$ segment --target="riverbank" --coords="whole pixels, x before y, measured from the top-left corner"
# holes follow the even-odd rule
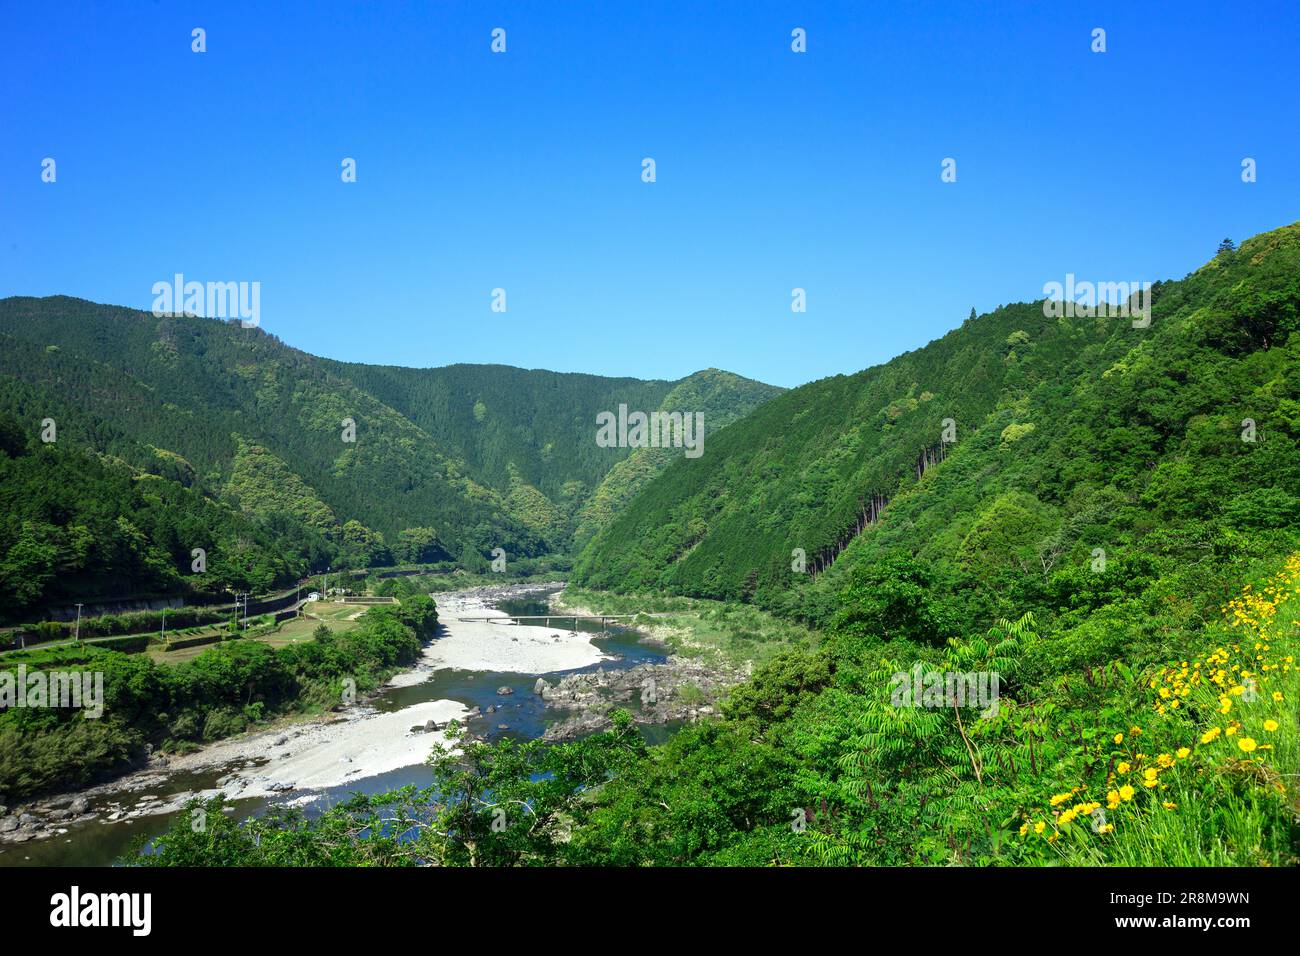
[[[395,708],[374,706],[395,691],[419,686],[443,670],[481,670],[528,675],[581,668],[607,659],[591,642],[594,633],[506,624],[458,621],[459,616],[504,618],[507,614],[490,606],[493,602],[516,600],[561,587],[562,581],[532,584],[488,585],[437,595],[439,620],[435,638],[424,648],[416,666],[396,673],[378,692],[341,711],[313,716],[296,715],[179,755],[150,754],[145,766],[99,785],[28,802],[0,811],[0,865],[5,862],[4,846],[61,837],[90,823],[122,823],[176,812],[190,799],[221,794],[231,800],[306,803],[322,792],[424,763],[435,742],[445,743],[445,724],[452,719],[483,729],[479,709],[451,699],[424,700]]]
[[[551,597],[551,606],[564,612],[589,615],[636,613],[629,626],[668,652],[667,661],[621,670],[598,669],[563,676],[554,683],[539,679],[534,691],[562,716],[548,726],[544,738],[555,742],[609,729],[613,709],[628,709],[640,725],[678,725],[714,716],[731,689],[749,679],[756,666],[784,651],[815,646],[816,636],[812,631],[752,607],[674,597],[621,595],[567,588]]]
[[[814,649],[819,643],[819,633],[804,625],[777,617],[752,605],[666,595],[625,595],[566,586],[551,602],[566,613],[591,614],[637,614],[628,625],[660,642],[675,656],[700,660],[721,667],[757,667],[779,654],[795,649]]]
[[[425,648],[419,668],[429,671],[445,668],[468,670],[490,670],[526,674],[539,674],[583,668],[608,659],[591,641],[592,632],[512,623],[505,612],[492,607],[493,603],[563,587],[563,581],[532,585],[487,586],[437,596],[441,636]],[[461,621],[460,617],[489,618],[485,621]]]

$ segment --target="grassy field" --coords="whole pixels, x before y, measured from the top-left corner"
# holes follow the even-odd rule
[[[356,627],[356,619],[367,610],[369,606],[314,602],[305,606],[302,616],[287,620],[268,630],[259,630],[246,639],[278,647],[310,640],[317,627],[324,622],[333,633],[343,633]],[[156,663],[176,664],[195,658],[212,645],[208,644],[170,650],[158,645],[151,646],[147,652]],[[191,633],[187,632],[187,636],[224,633],[221,629],[211,628]]]
[[[798,623],[780,619],[753,606],[712,600],[660,595],[621,595],[568,586],[556,599],[557,606],[614,614],[645,612],[631,625],[666,641],[675,654],[685,657],[695,657],[735,664],[750,662],[760,664],[783,652],[796,648],[814,648],[819,640],[816,632]]]

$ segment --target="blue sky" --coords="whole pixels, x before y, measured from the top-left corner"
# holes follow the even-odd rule
[[[5,0],[0,21],[0,294],[64,294],[149,309],[152,284],[182,271],[188,279],[261,282],[261,326],[293,346],[338,359],[419,366],[479,362],[670,379],[710,365],[787,386],[880,363],[1004,302],[1040,298],[1043,284],[1066,276],[1112,281],[1179,278],[1209,258],[1222,237],[1242,238],[1300,219],[1300,5],[1291,2],[1061,4],[661,2],[273,4],[21,4]],[[791,313],[791,288],[807,289],[808,313]],[[342,158],[357,159],[358,182],[340,182]],[[507,53],[490,52],[492,28],[506,29]],[[1090,52],[1092,28],[1106,29],[1107,53]],[[807,30],[807,54],[790,51],[793,28]],[[1241,182],[1242,158],[1257,160],[1258,182]],[[43,158],[57,160],[57,183],[40,182]],[[191,52],[192,28],[207,30],[207,53]],[[641,182],[642,158],[656,159],[657,183]],[[507,289],[507,313],[489,310],[495,287]],[[957,160],[957,182],[940,182],[943,158]]]

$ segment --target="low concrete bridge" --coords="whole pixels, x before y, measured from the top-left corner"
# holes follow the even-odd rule
[[[509,615],[458,617],[458,621],[467,622],[505,623],[544,622],[539,626],[548,627],[551,620],[563,621],[568,620],[573,622],[573,630],[577,629],[576,625],[579,620],[599,622],[603,631],[609,623],[635,618],[637,614],[616,614],[594,615],[568,614],[550,614],[548,615]]]

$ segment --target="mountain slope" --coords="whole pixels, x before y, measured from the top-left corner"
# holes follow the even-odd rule
[[[1198,555],[1218,536],[1284,526],[1300,518],[1300,337],[1296,336],[1300,283],[1300,227],[1290,226],[1251,239],[1179,282],[1156,283],[1151,328],[1135,329],[1127,318],[1047,318],[1042,302],[1007,306],[973,320],[929,345],[874,368],[805,385],[779,396],[712,438],[702,459],[676,461],[594,538],[575,563],[574,580],[588,586],[619,589],[663,589],[692,595],[748,599],[823,620],[851,571],[897,551],[911,552],[949,582],[964,606],[992,614],[1034,597],[1025,590],[1076,587],[1080,567],[1086,574],[1095,548],[1135,576],[1140,552]],[[804,552],[809,573],[795,573],[796,548]],[[1246,419],[1253,421],[1258,441],[1242,441]],[[955,443],[944,443],[945,419],[955,428]]]
[[[592,488],[626,452],[622,449],[598,447],[594,441],[596,414],[624,402],[633,407],[656,408],[675,383],[523,369],[496,365],[458,365],[421,369],[323,361],[324,366],[389,405],[426,432],[484,484],[503,492],[510,490],[513,466],[517,477],[556,501],[565,482],[577,480]]]
[[[319,366],[312,357],[289,348],[258,329],[202,319],[156,318],[149,314],[57,297],[50,299],[10,299],[0,302],[0,332],[12,338],[0,359],[0,373],[68,399],[77,409],[68,424],[76,428],[80,410],[107,421],[132,439],[177,452],[213,483],[228,475],[240,438],[258,443],[292,466],[293,472],[335,511],[386,535],[397,534],[414,514],[452,542],[482,545],[494,539],[513,553],[536,554],[544,548],[539,538],[508,515],[499,496],[465,476],[461,465],[441,454],[429,436],[393,410]],[[355,440],[349,442],[348,421],[355,423]]]
[[[688,410],[703,414],[706,442],[718,430],[746,415],[781,390],[717,369],[707,369],[688,377],[672,388],[657,406],[646,411],[676,412]],[[636,448],[612,467],[580,510],[574,537],[576,545],[584,545],[656,476],[684,453],[679,448]]]
[[[261,557],[212,556],[217,575],[190,577],[188,549],[169,545],[160,552],[126,545],[131,554],[174,565],[172,573],[144,574],[138,581],[142,593],[222,586],[260,587],[318,564],[369,565],[401,560],[483,556],[499,546],[517,558],[567,550],[578,512],[610,469],[631,452],[596,444],[596,414],[624,404],[654,410],[671,393],[706,401],[709,381],[730,381],[729,413],[740,414],[780,390],[710,370],[677,382],[615,379],[482,365],[420,370],[352,365],[317,358],[234,322],[146,313],[63,297],[0,300],[0,415],[9,415],[26,440],[35,441],[44,421],[52,419],[56,446],[109,457],[131,470],[192,490],[202,499],[233,507],[266,532],[256,539],[272,551]],[[35,577],[47,583],[24,599],[35,605],[56,591],[44,570]],[[121,576],[110,586],[78,581],[98,593],[125,596]],[[58,514],[50,512],[40,526],[59,528]],[[44,546],[29,551],[64,560]],[[14,563],[36,574],[30,561]]]
[[[229,588],[265,590],[276,583],[302,576],[329,552],[324,541],[310,529],[294,523],[261,523],[186,484],[176,462],[163,455],[150,473],[109,454],[98,455],[74,441],[62,440],[47,444],[33,439],[19,422],[0,411],[0,539],[0,621],[28,621],[40,610],[111,600],[197,593],[221,594]],[[194,569],[195,549],[202,549],[205,566]]]
[[[489,365],[464,365],[419,369],[330,362],[327,367],[401,412],[462,461],[476,479],[506,495],[514,513],[554,545],[566,546],[570,525],[577,524],[575,539],[584,543],[627,500],[676,456],[668,450],[601,447],[594,442],[597,414],[627,405],[630,410],[703,412],[708,433],[742,416],[783,390],[713,368],[697,372],[677,382],[611,378]]]

